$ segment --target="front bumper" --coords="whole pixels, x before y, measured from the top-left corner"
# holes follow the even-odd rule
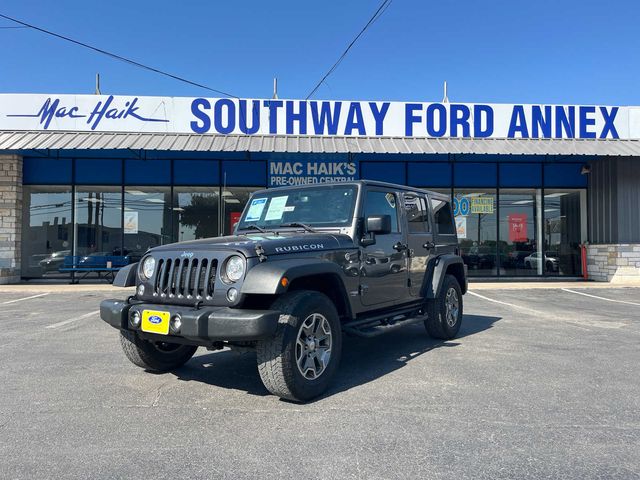
[[[172,338],[177,340],[182,338],[194,343],[206,345],[216,341],[250,341],[263,339],[274,335],[277,327],[280,312],[271,310],[257,310],[233,309],[226,307],[202,307],[198,309],[182,306],[161,305],[146,303],[131,303],[121,300],[110,299],[100,302],[100,317],[107,323],[115,328],[133,331],[140,331],[129,324],[129,315],[132,309],[138,310],[141,314],[144,309],[166,311],[173,317],[176,313],[180,315],[182,322],[179,334],[161,335],[140,333],[141,335],[156,338],[160,337],[171,343]]]

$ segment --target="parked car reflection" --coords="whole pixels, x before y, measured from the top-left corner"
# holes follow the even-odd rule
[[[382,254],[369,253],[365,256],[361,271],[361,275],[367,277],[379,277],[384,276],[390,273],[394,274],[398,273],[404,269],[404,256],[400,253],[389,256]]]
[[[550,272],[554,272],[558,271],[559,263],[558,257],[556,253],[549,252],[549,254],[543,257],[540,253],[536,252],[524,258],[525,268],[530,269],[538,269],[541,264],[545,267],[546,271]]]
[[[71,250],[63,250],[59,251],[53,252],[48,256],[39,261],[39,265],[43,272],[43,274],[48,272],[57,271],[64,261],[64,257],[71,254]]]

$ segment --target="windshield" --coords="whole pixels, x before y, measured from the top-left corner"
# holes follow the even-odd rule
[[[356,187],[352,185],[325,185],[321,187],[267,191],[259,193],[252,197],[238,225],[238,231],[257,227],[270,228],[299,223],[317,227],[334,227],[350,225],[352,220],[357,193]]]

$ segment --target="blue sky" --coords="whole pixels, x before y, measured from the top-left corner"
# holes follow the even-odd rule
[[[315,99],[353,99],[441,101],[443,80],[449,82],[449,99],[454,102],[614,104],[639,106],[640,40],[638,33],[640,2],[627,0],[605,2],[588,0],[489,1],[467,0],[446,1],[394,0],[383,16],[364,34],[337,70],[317,92]],[[43,1],[5,0],[0,4],[0,12],[241,97],[270,98],[273,76],[278,76],[280,98],[304,98],[377,8],[381,1],[249,1],[239,2],[139,0],[99,2],[72,0]],[[0,93],[93,93],[95,72],[101,72],[103,93],[175,96],[216,96],[206,91],[142,70],[28,29],[0,29],[1,60]],[[0,26],[11,26],[10,21],[0,20]]]

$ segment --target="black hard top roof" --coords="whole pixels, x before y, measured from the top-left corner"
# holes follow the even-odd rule
[[[351,185],[360,186],[373,186],[403,191],[427,193],[437,198],[449,200],[449,196],[445,194],[428,190],[426,189],[380,181],[363,179],[361,180],[357,180],[345,182],[336,182],[318,183],[298,185],[277,187],[259,190],[260,192],[267,191],[272,191],[276,189],[283,190],[318,187],[325,186]]]

